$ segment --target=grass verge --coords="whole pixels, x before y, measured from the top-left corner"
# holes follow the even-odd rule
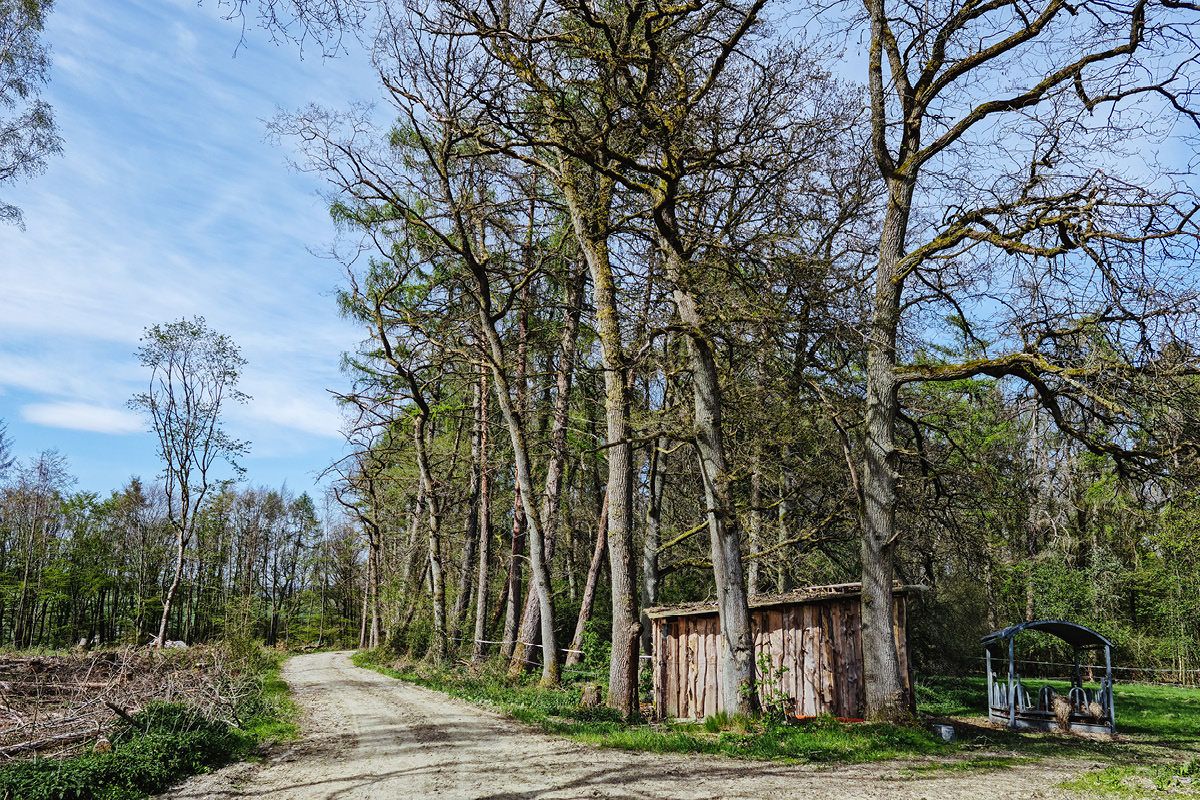
[[[766,720],[714,718],[705,723],[625,723],[611,709],[580,707],[581,684],[552,689],[540,688],[532,680],[508,680],[499,665],[486,665],[479,670],[437,668],[425,663],[396,662],[378,650],[358,652],[351,658],[356,665],[473,702],[484,703],[520,721],[551,733],[599,746],[638,751],[707,754],[795,763],[822,762],[862,762],[953,753],[953,749],[923,730],[884,724],[843,724],[829,717],[803,723],[788,724]]]
[[[1200,705],[1200,690],[1185,687],[1117,683],[1115,693],[1118,740],[1098,741],[1051,734],[1029,734],[979,726],[968,740],[971,744],[1026,755],[1075,759],[1090,757],[1112,762],[1107,767],[1085,771],[1061,786],[1084,795],[1120,798],[1179,797],[1200,797]],[[986,680],[981,677],[930,677],[917,682],[918,709],[925,714],[964,721],[986,716]],[[1037,686],[1048,684],[1063,692],[1068,687],[1065,681],[1032,680],[1027,683]]]
[[[93,752],[64,759],[45,758],[15,762],[0,766],[0,800],[138,800],[163,791],[186,778],[253,755],[262,744],[296,737],[297,711],[279,674],[283,655],[263,652],[248,659],[250,690],[235,710],[232,721],[210,720],[183,704],[152,702],[129,721],[122,722]]]
[[[1063,784],[1065,788],[1095,796],[1119,798],[1200,798],[1200,757],[1184,763],[1151,765],[1147,766],[1121,765],[1089,772]]]

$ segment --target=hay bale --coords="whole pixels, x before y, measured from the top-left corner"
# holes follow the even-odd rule
[[[1070,732],[1070,715],[1072,711],[1072,702],[1067,696],[1056,695],[1053,699],[1053,711],[1059,730],[1063,732]]]

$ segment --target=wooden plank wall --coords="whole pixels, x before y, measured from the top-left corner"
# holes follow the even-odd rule
[[[802,717],[826,713],[844,717],[861,717],[864,701],[861,631],[859,599],[854,597],[751,610],[757,654],[770,654],[771,672],[760,680],[760,700],[770,691],[782,690],[792,701],[792,712]],[[655,713],[660,717],[703,719],[717,712],[720,690],[718,616],[714,613],[654,619],[655,669]],[[904,597],[896,597],[895,633],[903,676],[911,696],[906,646]]]

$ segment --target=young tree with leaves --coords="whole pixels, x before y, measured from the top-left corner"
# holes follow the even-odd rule
[[[151,371],[148,389],[129,400],[130,407],[145,414],[158,441],[159,456],[164,465],[163,486],[167,516],[175,533],[176,546],[174,574],[164,596],[162,616],[154,642],[156,647],[164,646],[172,607],[183,578],[186,549],[195,533],[200,511],[211,489],[219,482],[214,467],[223,460],[237,475],[243,471],[236,460],[248,451],[248,443],[231,437],[224,428],[223,413],[230,403],[240,403],[250,399],[236,387],[246,362],[230,337],[210,329],[202,316],[147,327],[137,354],[141,365]]]

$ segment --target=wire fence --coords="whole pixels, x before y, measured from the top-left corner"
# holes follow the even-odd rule
[[[1188,669],[1114,665],[1110,668],[1115,673],[1127,675],[1129,682],[1167,686],[1200,686],[1200,669]],[[1032,659],[1016,659],[1014,664],[1025,665],[1076,668],[1074,663]],[[450,641],[461,643],[502,645],[509,644],[502,640],[494,640],[454,637],[446,637]],[[601,670],[578,666],[562,667],[563,672],[597,675],[602,674]],[[1105,664],[1078,664],[1080,671],[1105,672]],[[1038,678],[1050,680],[1073,680],[1073,675],[1038,674]],[[560,653],[585,655],[585,650],[556,647]],[[511,643],[541,649],[543,644],[518,640]],[[1159,676],[1172,675],[1172,680],[1153,679],[1145,676]],[[639,655],[640,660],[653,660],[653,655]],[[986,662],[985,657],[972,657],[975,661]],[[999,657],[993,661],[1007,663],[1005,657]]]
[[[1189,669],[1115,665],[1111,667],[1112,672],[1129,676],[1131,682],[1170,686],[1200,686],[1200,669]],[[1075,668],[1075,663],[1047,661],[1033,659],[1016,659],[1013,664]],[[1104,673],[1106,666],[1099,664],[1078,664],[1080,671],[1098,672]],[[1073,676],[1067,675],[1038,675],[1038,678],[1071,680]],[[1173,676],[1173,680],[1154,679],[1146,676],[1165,676]],[[993,657],[993,662],[1007,663],[1005,656]],[[975,661],[986,662],[985,657],[974,657]]]
[[[577,666],[561,667],[561,672],[585,675],[598,676],[603,674],[603,670],[575,665]],[[504,645],[509,643],[501,640],[493,640],[453,637],[447,637],[447,640],[462,643]],[[527,647],[542,648],[542,644],[534,642],[527,642],[518,640],[511,643],[514,645],[521,644]],[[586,655],[585,651],[569,648],[555,648],[562,653],[572,653],[581,655]],[[639,659],[644,660],[652,660],[653,656],[640,654]]]

